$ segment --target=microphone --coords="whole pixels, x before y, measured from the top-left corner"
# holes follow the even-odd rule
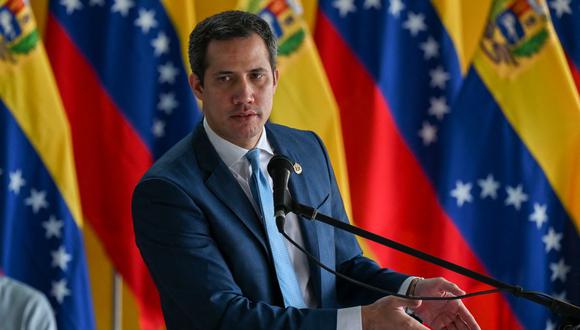
[[[291,211],[290,207],[292,203],[291,197],[288,188],[288,181],[293,169],[293,164],[288,158],[282,155],[275,155],[269,162],[267,169],[270,176],[273,182],[273,198],[276,223],[279,230],[282,234],[284,225],[285,217],[287,212]]]

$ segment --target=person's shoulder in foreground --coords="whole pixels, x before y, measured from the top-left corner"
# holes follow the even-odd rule
[[[56,330],[56,324],[52,309],[46,297],[39,291],[25,284],[0,274],[0,329],[7,329],[37,330]]]

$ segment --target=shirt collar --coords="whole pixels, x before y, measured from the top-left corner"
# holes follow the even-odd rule
[[[211,143],[216,150],[218,154],[227,167],[230,168],[242,159],[249,150],[238,146],[226,140],[218,135],[209,125],[206,118],[204,116],[203,125],[206,133]],[[273,156],[273,150],[267,139],[267,134],[265,129],[263,128],[260,138],[255,148],[259,149],[269,154],[269,156]]]

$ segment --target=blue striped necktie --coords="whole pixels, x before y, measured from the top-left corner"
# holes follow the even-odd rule
[[[306,307],[298,282],[297,277],[292,266],[286,245],[282,239],[282,235],[278,231],[275,223],[272,191],[269,183],[260,166],[259,157],[260,153],[259,149],[251,149],[245,156],[251,164],[252,172],[250,183],[251,192],[262,214],[273,258],[276,273],[279,285],[284,299],[284,303],[286,307],[291,306],[301,308]]]

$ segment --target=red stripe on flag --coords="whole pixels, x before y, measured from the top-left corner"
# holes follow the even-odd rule
[[[96,73],[57,21],[51,14],[47,19],[46,45],[57,83],[70,123],[82,206],[85,217],[97,234],[114,266],[120,273],[137,298],[140,309],[141,326],[145,329],[159,329],[163,323],[158,294],[136,246],[131,217],[131,195],[136,184],[152,163],[152,157],[146,146],[135,131],[120,113],[110,97],[101,87]]]
[[[482,265],[438,202],[435,191],[399,132],[381,92],[328,19],[319,10],[315,32],[315,38],[327,75],[341,111],[341,119],[350,183],[353,213],[356,223],[368,230],[422,250],[480,272],[486,273]],[[400,271],[427,277],[444,276],[469,292],[489,288],[477,282],[370,242],[370,247],[382,265],[393,267]],[[521,328],[505,299],[500,295],[490,295],[483,297],[472,298],[465,301],[483,329],[514,329]]]
[[[573,61],[571,60],[569,56],[566,56],[567,61],[575,83],[576,87],[576,89],[580,95],[580,73],[578,69],[575,65]]]

